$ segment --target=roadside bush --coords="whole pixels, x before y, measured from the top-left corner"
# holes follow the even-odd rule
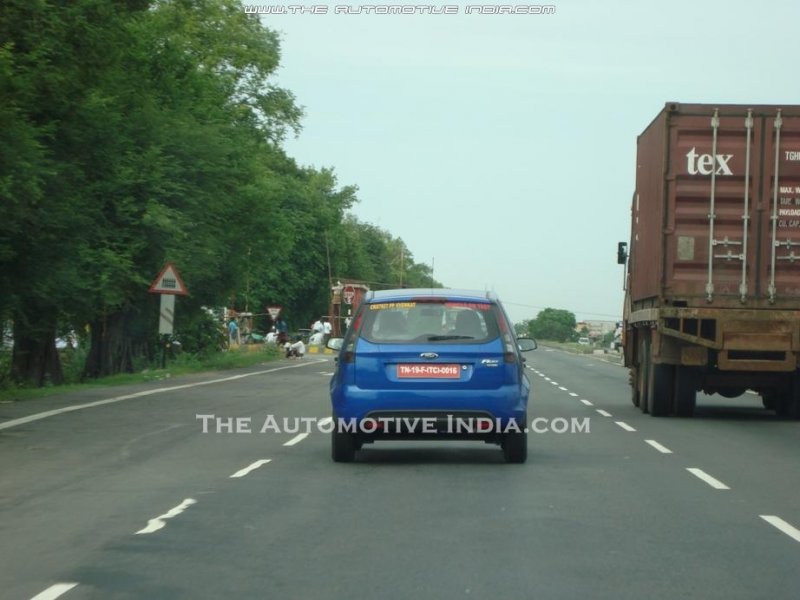
[[[179,327],[176,332],[181,345],[181,351],[185,353],[206,356],[219,351],[225,347],[227,339],[225,330],[215,317],[204,310],[199,310],[189,315],[179,323]]]
[[[11,377],[11,370],[12,354],[10,350],[6,350],[0,350],[0,389],[3,389],[13,387],[14,383]]]

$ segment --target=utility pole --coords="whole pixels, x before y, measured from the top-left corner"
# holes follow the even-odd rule
[[[329,288],[333,288],[332,279],[332,275],[330,255],[328,236],[327,230],[324,234],[325,240],[326,253],[328,272],[329,284]]]

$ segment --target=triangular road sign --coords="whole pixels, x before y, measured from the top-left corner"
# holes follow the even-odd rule
[[[167,262],[162,270],[151,285],[148,291],[151,293],[179,295],[188,295],[188,291],[173,263]]]

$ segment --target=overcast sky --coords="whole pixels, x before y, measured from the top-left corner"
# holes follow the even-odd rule
[[[334,168],[340,185],[358,185],[360,202],[353,213],[403,239],[417,261],[434,265],[434,277],[449,287],[496,290],[515,321],[533,317],[544,306],[572,310],[579,319],[619,319],[622,313],[622,268],[616,264],[616,242],[629,240],[630,202],[634,187],[636,138],[667,102],[800,104],[800,2],[681,1],[659,2],[555,0],[555,15],[466,14],[466,6],[501,6],[501,1],[394,3],[421,6],[458,6],[459,15],[335,14],[335,6],[371,6],[391,3],[275,2],[271,6],[328,6],[328,14],[264,15],[264,23],[283,34],[282,61],[276,83],[291,90],[306,113],[300,137],[286,141],[287,152],[303,165]]]

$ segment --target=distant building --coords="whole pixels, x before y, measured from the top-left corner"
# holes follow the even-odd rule
[[[618,325],[618,321],[590,320],[577,322],[575,330],[579,333],[586,329],[588,332],[588,337],[593,340],[602,339],[606,334],[616,332]]]

